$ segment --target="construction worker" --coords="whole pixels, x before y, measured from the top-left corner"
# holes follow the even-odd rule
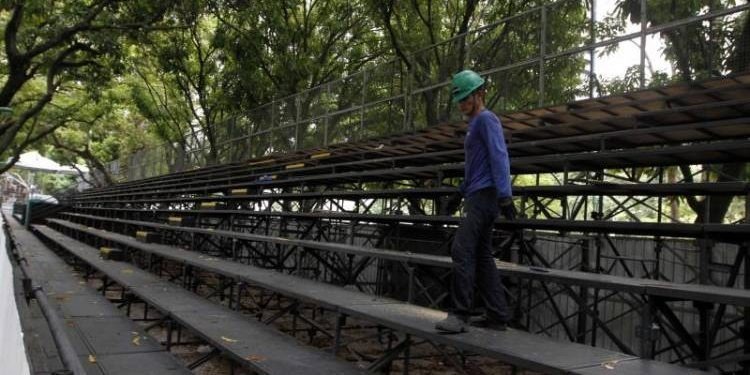
[[[485,94],[485,80],[474,71],[463,70],[452,77],[452,102],[457,103],[460,111],[468,121],[468,127],[464,142],[465,156],[465,178],[459,189],[465,200],[464,204],[465,216],[455,234],[451,249],[453,264],[451,295],[454,309],[448,314],[447,318],[436,323],[436,330],[452,333],[466,332],[468,324],[504,331],[510,316],[500,276],[496,267],[492,247],[492,231],[494,222],[500,212],[510,220],[515,216],[512,201],[508,154],[500,121],[496,115],[484,106]],[[469,317],[473,306],[475,284],[484,301],[486,312],[483,317],[470,323]]]

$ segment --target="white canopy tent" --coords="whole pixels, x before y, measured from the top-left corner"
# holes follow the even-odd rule
[[[21,155],[19,160],[14,166],[14,168],[27,170],[37,172],[68,174],[74,175],[79,173],[75,168],[68,166],[64,166],[50,159],[43,156],[37,151],[30,151]],[[82,173],[88,173],[88,168],[84,165],[75,165]]]
[[[42,191],[37,190],[35,183],[37,173],[38,174],[79,175],[79,172],[84,175],[89,174],[89,168],[84,165],[78,164],[74,167],[62,165],[53,160],[43,156],[37,151],[30,151],[20,155],[19,159],[13,166],[9,173],[3,175],[5,182],[17,181],[25,193],[23,194],[40,194],[45,197]],[[6,163],[10,161],[9,158]],[[79,186],[81,185],[79,180]]]

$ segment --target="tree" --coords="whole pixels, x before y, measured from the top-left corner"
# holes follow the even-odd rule
[[[404,61],[405,69],[401,76],[414,83],[402,82],[403,87],[424,88],[447,82],[455,72],[468,68],[481,72],[488,69],[517,64],[540,55],[543,29],[546,50],[550,52],[561,51],[579,44],[584,40],[587,28],[585,3],[567,2],[546,6],[546,28],[542,28],[541,11],[537,2],[522,2],[510,0],[494,2],[476,0],[463,2],[430,0],[421,2],[375,1],[369,2],[389,38],[392,50]],[[586,62],[579,57],[572,57],[551,61],[545,64],[544,80],[545,84],[544,97],[538,90],[539,75],[538,64],[524,64],[515,69],[500,71],[490,76],[488,107],[501,111],[533,107],[539,104],[571,100],[579,93],[580,73]],[[447,87],[420,91],[422,107],[413,120],[420,126],[427,126],[441,122],[451,117],[453,108]],[[479,27],[484,27],[480,32],[468,32]],[[524,15],[514,18],[508,18],[519,13]]]
[[[170,2],[94,0],[85,2],[79,1],[1,1],[0,6],[0,20],[3,30],[3,41],[2,58],[5,63],[1,71],[0,106],[12,107],[15,113],[13,117],[0,123],[0,155],[12,157],[10,161],[0,168],[0,172],[7,170],[17,161],[20,154],[26,147],[42,139],[64,124],[64,122],[48,123],[35,120],[60,91],[83,82],[90,83],[89,89],[95,91],[98,83],[106,82],[112,73],[119,70],[120,43],[122,39],[144,29],[158,27]]]
[[[324,87],[306,96],[299,96],[299,101],[279,101],[276,106],[255,111],[259,105],[305,90],[313,88],[348,74],[356,73],[382,59],[385,46],[378,36],[368,10],[361,1],[323,1],[285,0],[273,2],[247,2],[213,1],[213,13],[222,25],[216,39],[226,53],[226,70],[229,80],[235,83],[230,89],[231,99],[240,108],[251,113],[237,124],[241,133],[256,132],[321,113],[311,113],[311,107],[321,111],[324,106],[332,112],[348,107],[361,100],[362,82],[356,77],[328,93]],[[300,134],[291,134],[283,129],[276,130],[269,134],[273,139],[264,145],[254,144],[256,154],[262,154],[268,150],[281,151],[303,144],[304,140],[318,135],[321,127],[311,126],[300,129]],[[331,124],[331,134],[341,131],[339,126]]]
[[[232,106],[224,94],[233,83],[225,78],[223,52],[216,44],[217,23],[201,1],[185,1],[171,13],[178,28],[164,33],[150,35],[148,39],[131,47],[130,66],[141,79],[133,93],[142,113],[158,128],[157,132],[170,144],[178,145],[177,151],[184,151],[190,146],[194,148],[206,147],[205,162],[212,164],[220,161],[218,141],[230,137],[222,133],[227,127],[222,127]]]
[[[714,18],[707,22],[695,22],[688,25],[670,29],[660,32],[666,43],[664,53],[665,57],[674,63],[679,80],[688,82],[693,80],[749,70],[750,66],[750,55],[748,51],[750,44],[750,18],[745,14],[734,19]],[[637,24],[646,22],[648,26],[662,25],[670,21],[698,15],[706,10],[715,11],[735,6],[736,0],[703,0],[679,2],[668,0],[655,0],[647,2],[646,19],[641,15],[640,0],[620,0],[617,6],[620,22],[627,20]],[[730,196],[710,195],[703,199],[687,195],[686,201],[696,215],[696,222],[719,223],[723,221],[732,201]],[[746,166],[741,163],[714,165],[710,177],[718,182],[742,180],[748,176]],[[680,165],[679,169],[685,182],[694,182],[693,173],[688,165]]]
[[[49,153],[54,159],[77,169],[77,164],[85,163],[91,172],[88,176],[79,170],[80,177],[96,187],[112,184],[117,176],[112,176],[107,164],[146,146],[156,144],[154,136],[149,136],[146,128],[147,122],[138,112],[131,102],[128,87],[117,80],[102,89],[102,93],[93,96],[84,91],[77,92],[78,98],[71,94],[65,96],[71,100],[83,103],[71,117],[66,119],[66,124],[55,131],[44,143],[51,145]]]

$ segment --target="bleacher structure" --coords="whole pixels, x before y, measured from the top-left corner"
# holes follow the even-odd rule
[[[424,372],[437,361],[459,374],[480,363],[492,373],[521,369],[554,374],[657,374],[750,373],[750,262],[747,258],[750,232],[746,217],[739,222],[672,223],[668,211],[670,199],[706,196],[705,216],[710,217],[711,201],[740,197],[750,214],[750,183],[725,175],[700,180],[664,181],[671,167],[701,166],[703,175],[717,174],[715,166],[750,162],[750,73],[724,77],[501,115],[514,176],[536,176],[535,184],[516,184],[514,191],[518,220],[497,219],[494,242],[514,315],[514,327],[503,333],[476,328],[465,334],[443,335],[434,331],[434,322],[444,317],[451,268],[450,241],[460,219],[460,200],[454,198],[463,169],[463,123],[445,124],[406,134],[321,147],[116,184],[67,197],[60,209],[34,215],[28,230],[15,222],[7,227],[18,247],[43,254],[42,245],[27,234],[33,232],[88,280],[119,307],[121,316],[150,322],[143,330],[165,329],[167,336],[154,363],[173,363],[169,349],[197,342],[212,350],[184,367],[193,370],[220,356],[239,371],[294,374],[305,373]],[[558,183],[539,183],[542,173],[560,178]],[[90,334],[106,343],[108,331]],[[118,373],[116,366],[99,368],[102,373]],[[73,314],[62,308],[63,320]],[[39,271],[32,278],[47,277]]]

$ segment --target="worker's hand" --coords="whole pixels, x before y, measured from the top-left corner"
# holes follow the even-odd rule
[[[501,215],[505,218],[509,220],[515,220],[516,216],[516,212],[515,207],[513,203],[512,197],[503,197],[498,199],[499,210]]]
[[[456,212],[460,204],[463,197],[460,193],[456,192],[448,196],[441,198],[440,211],[439,213],[442,215],[451,215]]]

